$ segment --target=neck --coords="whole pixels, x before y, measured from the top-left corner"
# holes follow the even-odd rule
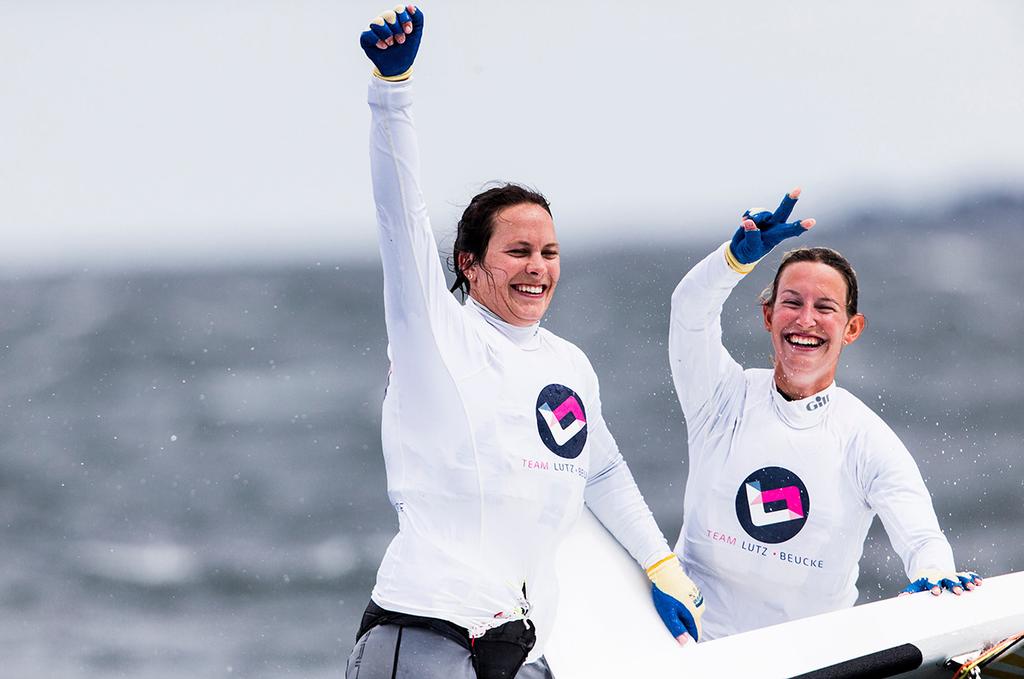
[[[525,321],[517,319],[513,321],[509,321],[504,318],[477,297],[471,291],[468,297],[478,308],[493,319],[500,323],[513,328],[535,328],[539,326],[539,321],[533,322]]]
[[[472,305],[489,324],[521,348],[531,350],[538,347],[539,329],[539,323],[525,326],[517,326],[507,323],[491,310],[470,295],[466,303]]]
[[[776,387],[780,394],[788,400],[800,400],[825,390],[834,380],[835,370],[830,371],[827,375],[818,376],[788,375],[783,371],[781,364],[776,363],[774,377]]]

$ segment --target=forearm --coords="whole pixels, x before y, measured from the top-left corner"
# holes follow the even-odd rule
[[[909,452],[895,434],[887,428],[871,440],[876,452],[870,456],[872,469],[866,495],[868,503],[880,517],[893,547],[903,562],[907,576],[912,578],[923,569],[954,570],[953,552],[940,528],[930,496],[915,462]]]
[[[715,323],[720,317],[724,303],[736,285],[743,279],[744,275],[732,269],[727,262],[726,255],[729,243],[723,243],[692,268],[682,279],[673,292],[671,306],[672,329],[687,332],[706,333],[712,331]]]
[[[672,375],[677,394],[689,422],[705,403],[711,400],[718,385],[726,378],[741,375],[742,369],[731,357],[722,344],[721,313],[725,302],[743,275],[731,269],[726,260],[727,244],[723,244],[695,266],[684,276],[672,294],[669,337],[669,353]]]
[[[954,571],[955,565],[951,547],[941,530],[930,499],[922,483],[920,488],[907,488],[878,512],[894,549],[902,560],[907,577],[913,580],[919,572],[929,570]]]
[[[400,341],[398,329],[415,332],[433,332],[432,328],[445,323],[444,318],[458,305],[448,292],[419,182],[419,155],[417,137],[412,115],[412,86],[410,81],[394,83],[372,78],[368,94],[371,111],[370,155],[373,188],[378,226],[378,236],[384,274],[385,310],[391,342]]]
[[[406,278],[411,283],[429,284],[436,274],[441,274],[437,250],[419,183],[419,149],[412,113],[412,86],[409,80],[394,84],[372,77],[368,90],[368,99],[372,114],[370,141],[371,173],[382,257],[386,266],[397,269],[394,277]]]
[[[624,459],[618,454],[615,461],[589,479],[585,491],[585,502],[601,522],[645,570],[671,552]]]

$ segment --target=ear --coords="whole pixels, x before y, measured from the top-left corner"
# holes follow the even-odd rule
[[[866,327],[866,317],[862,314],[858,313],[851,318],[848,322],[843,337],[843,341],[844,345],[849,345],[858,339]]]
[[[461,250],[457,255],[457,269],[461,272],[468,278],[470,278],[467,272],[475,266],[475,262],[472,254]]]
[[[766,303],[761,303],[762,310],[764,326],[765,330],[771,332],[771,324],[773,311],[772,306]]]

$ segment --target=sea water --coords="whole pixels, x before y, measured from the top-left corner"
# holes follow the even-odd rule
[[[379,264],[311,264],[291,267],[118,274],[77,273],[43,279],[5,280],[0,308],[0,550],[0,676],[17,678],[340,677],[381,556],[397,524],[386,497],[378,419],[387,370]],[[1024,263],[1002,247],[1021,227],[1022,202],[1003,197],[932,216],[859,215],[839,224],[823,224],[796,243],[834,246],[849,256],[860,276],[867,332],[843,354],[838,380],[888,421],[917,459],[960,565],[988,574],[1024,569],[1021,403],[1024,399],[1024,309],[1020,292]],[[685,429],[669,377],[666,345],[669,297],[681,274],[718,244],[710,238],[688,244],[627,242],[604,251],[573,241],[563,242],[563,277],[546,326],[584,348],[600,376],[606,419],[671,544],[679,531],[686,468]],[[771,345],[760,325],[756,295],[770,280],[778,252],[746,279],[725,304],[725,342],[743,366],[769,366]],[[895,594],[906,582],[901,564],[876,524],[866,546],[860,583],[862,602]]]

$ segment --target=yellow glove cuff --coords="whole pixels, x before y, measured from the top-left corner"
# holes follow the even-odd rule
[[[727,246],[725,252],[725,258],[727,263],[731,269],[740,274],[745,275],[751,272],[757,264],[757,262],[746,264],[739,262],[732,253],[730,246]]]
[[[412,71],[412,67],[403,73],[393,76],[385,76],[376,68],[374,68],[373,73],[374,76],[382,80],[390,82],[400,82],[409,79]]]
[[[702,637],[701,626],[701,620],[704,610],[704,602],[702,594],[697,586],[686,574],[676,554],[671,553],[646,569],[647,575],[657,589],[673,598],[687,608],[692,616],[696,627],[698,640]]]
[[[676,554],[672,553],[661,559],[645,570],[649,578],[651,578],[655,572],[661,569],[666,563],[678,558]]]
[[[672,553],[647,569],[647,574],[650,580],[662,591],[673,596],[679,601],[691,603],[694,607],[699,607],[704,602],[698,587],[685,572],[679,559],[676,554]]]

